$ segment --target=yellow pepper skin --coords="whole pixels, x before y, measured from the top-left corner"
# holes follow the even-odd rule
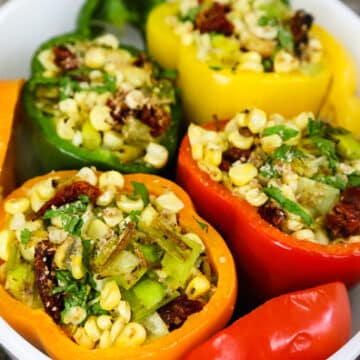
[[[158,6],[150,13],[147,25],[147,42],[150,54],[163,66],[167,68],[176,68],[179,72],[179,84],[187,120],[202,124],[213,120],[214,115],[221,119],[227,119],[248,107],[259,107],[270,113],[281,113],[288,117],[294,116],[298,113],[304,111],[310,111],[342,126],[346,127],[355,132],[360,133],[360,123],[356,125],[356,119],[360,117],[360,100],[354,97],[356,86],[356,70],[350,55],[332,36],[323,29],[317,26],[313,27],[312,31],[322,43],[324,50],[324,63],[320,70],[314,74],[306,74],[298,72],[290,73],[261,73],[240,71],[232,72],[228,69],[216,70],[209,68],[208,64],[198,61],[196,54],[196,47],[183,45],[167,21],[167,17],[176,15],[178,10],[177,5],[164,3]]]
[[[172,69],[177,69],[181,44],[180,38],[175,34],[173,30],[167,22],[168,17],[177,15],[178,7],[176,3],[165,3],[158,6],[150,12],[147,23],[146,30],[147,43],[148,51],[152,56],[163,68]]]
[[[331,90],[326,102],[320,113],[321,118],[326,119],[339,126],[345,127],[354,133],[360,136],[360,98],[355,95],[357,87],[357,72],[356,65],[352,57],[342,45],[333,37],[328,33],[323,32],[322,42],[328,53],[330,60],[330,64],[333,77]]]

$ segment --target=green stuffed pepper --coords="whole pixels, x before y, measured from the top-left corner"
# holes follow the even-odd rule
[[[114,35],[107,34],[91,39],[89,34],[79,32],[52,39],[40,47],[33,58],[32,67],[32,74],[24,89],[22,102],[25,115],[20,135],[22,166],[19,176],[21,181],[35,174],[60,169],[79,168],[85,165],[93,165],[100,169],[115,169],[125,173],[141,172],[146,173],[164,172],[176,153],[180,113],[176,92],[173,82],[173,73],[164,72],[143,53],[132,48],[121,46]],[[31,147],[31,151],[25,151],[27,143]]]

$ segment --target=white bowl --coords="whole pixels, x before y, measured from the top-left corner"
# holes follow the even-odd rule
[[[68,32],[74,29],[77,14],[84,0],[63,0],[59,1],[49,0],[10,0],[0,7],[0,47],[1,51],[0,60],[0,79],[7,79],[23,77],[28,77],[31,57],[36,48],[44,41],[53,36]],[[342,3],[337,0],[293,0],[294,7],[307,9],[316,16],[316,21],[339,39],[351,53],[358,66],[358,84],[360,84],[360,44],[355,34],[360,34],[360,18]],[[49,358],[26,341],[18,334],[4,321],[0,317],[0,343],[12,357],[21,360],[44,360]],[[360,355],[360,284],[350,291],[353,326],[352,331],[353,337],[347,344],[328,360],[353,360]],[[127,28],[124,37],[124,42],[140,47],[143,45],[141,38],[131,28]]]

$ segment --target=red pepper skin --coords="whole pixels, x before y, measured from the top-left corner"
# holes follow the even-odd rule
[[[351,318],[349,299],[345,286],[341,283],[336,282],[310,289],[284,295],[270,300],[253,311],[235,322],[230,326],[219,332],[207,341],[195,348],[186,356],[184,360],[197,360],[201,359],[216,360],[323,360],[339,349],[350,338]]]
[[[258,298],[263,301],[278,295],[335,281],[343,281],[349,288],[360,280],[360,243],[322,245],[305,241],[298,240],[274,227],[259,216],[256,209],[244,200],[233,194],[224,186],[214,181],[198,167],[196,161],[193,160],[188,136],[183,139],[179,152],[177,170],[177,181],[188,193],[192,199],[199,213],[222,233],[230,248],[240,269],[245,273],[254,289]],[[215,124],[205,127],[215,129]]]

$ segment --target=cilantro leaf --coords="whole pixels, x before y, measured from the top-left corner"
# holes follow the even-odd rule
[[[150,202],[148,189],[146,187],[143,183],[140,183],[135,181],[131,181],[131,183],[134,189],[134,195],[139,195],[141,198],[144,204],[144,206],[147,206],[149,203]]]
[[[299,205],[295,202],[285,197],[284,196],[279,188],[278,188],[271,186],[272,187],[267,187],[263,189],[266,195],[267,195],[274,200],[279,203],[281,207],[290,212],[301,217],[309,227],[312,223],[312,217]]]
[[[328,161],[330,169],[334,172],[336,171],[338,160],[336,149],[335,142],[331,140],[323,138],[319,136],[314,136],[310,138],[310,139],[314,145],[320,153],[322,155],[326,157]]]
[[[273,126],[265,129],[263,133],[263,136],[267,136],[276,134],[280,136],[284,142],[298,135],[299,131],[295,129],[287,127],[283,125],[276,125],[278,126]]]
[[[29,229],[26,228],[22,230],[20,234],[20,239],[21,243],[25,245],[30,241],[32,233]]]
[[[295,159],[300,158],[305,158],[306,156],[302,151],[297,148],[293,146],[286,145],[282,145],[274,151],[274,159],[277,160],[281,160],[287,162],[291,162]]]
[[[272,160],[270,160],[263,164],[259,169],[260,175],[266,178],[280,178],[280,175],[272,163]]]

